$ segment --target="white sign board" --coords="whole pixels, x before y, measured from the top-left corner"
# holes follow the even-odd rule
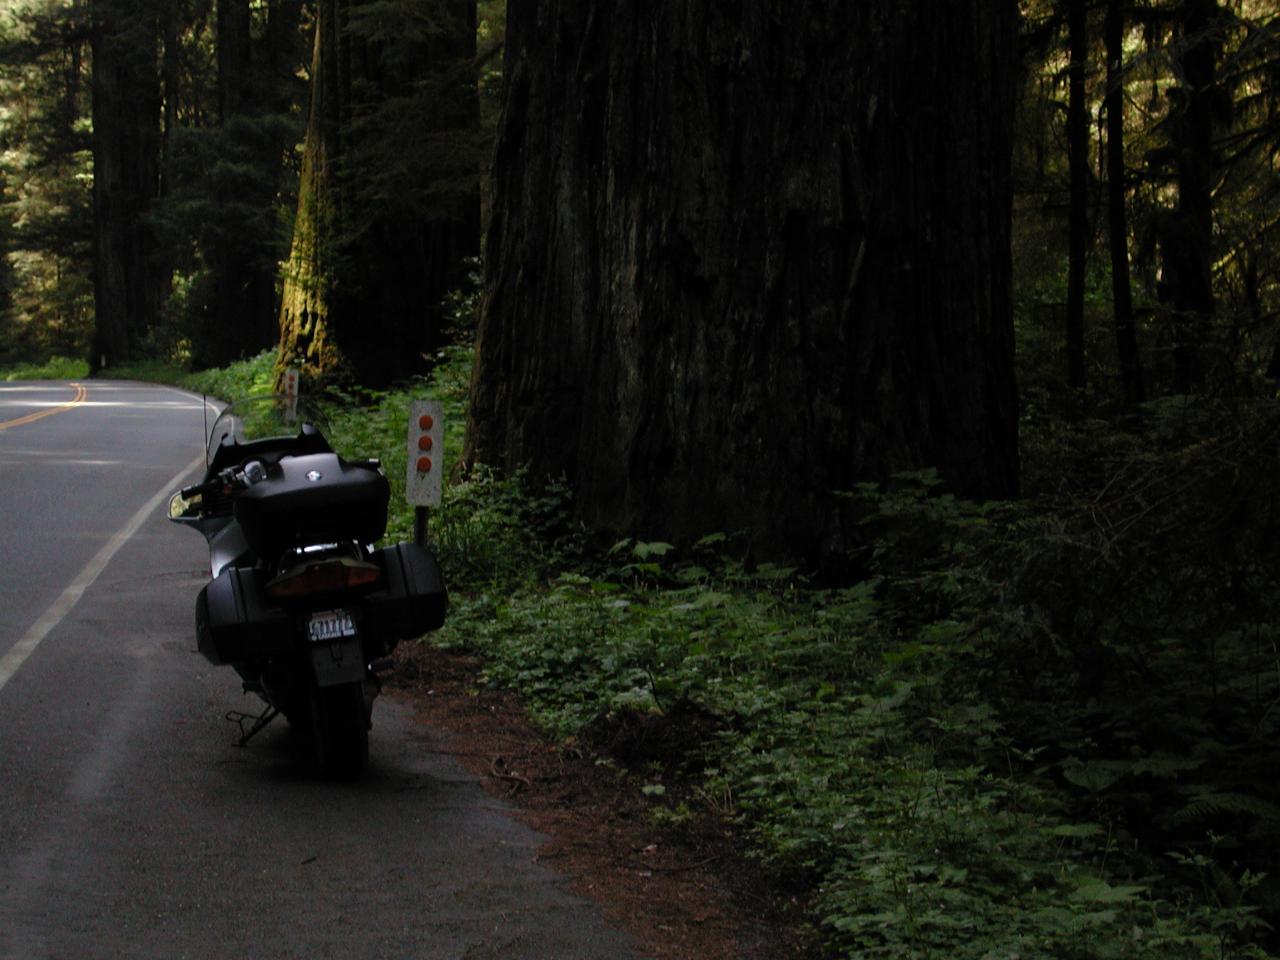
[[[406,487],[406,501],[415,507],[436,506],[441,502],[443,464],[443,434],[441,405],[434,401],[415,401],[411,404],[408,431],[408,457]]]

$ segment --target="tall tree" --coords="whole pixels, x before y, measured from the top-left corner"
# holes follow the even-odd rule
[[[87,356],[93,325],[91,144],[88,121],[91,109],[88,11],[78,0],[19,6],[0,28],[0,180],[3,184],[0,226],[5,255],[0,271],[8,295],[0,312],[0,350],[19,356],[40,356],[52,352],[70,356]]]
[[[343,359],[336,345],[330,343],[329,317],[333,280],[337,272],[335,249],[337,183],[334,167],[340,148],[339,136],[340,104],[337,64],[339,58],[340,0],[320,0],[317,6],[305,148],[290,252],[284,275],[283,295],[279,320],[281,365],[295,364],[323,376],[339,369]]]
[[[1088,209],[1089,203],[1090,153],[1086,76],[1090,50],[1088,30],[1088,12],[1086,0],[1067,0],[1068,45],[1069,49],[1067,138],[1069,174],[1068,272],[1066,298],[1066,345],[1069,386],[1082,392],[1086,386],[1084,309],[1086,270],[1090,236]]]
[[[158,195],[161,99],[157,60],[160,42],[160,20],[151,3],[122,0],[92,0],[94,211],[94,250],[96,327],[90,364],[92,370],[130,360],[145,331],[154,325],[164,280],[157,262],[157,245],[145,219]]]
[[[243,113],[254,92],[250,79],[251,45],[251,17],[249,0],[216,0],[217,41],[217,78],[219,118],[224,124],[232,117]]]
[[[1179,85],[1170,89],[1172,139],[1176,158],[1178,201],[1171,217],[1166,218],[1161,243],[1164,300],[1172,313],[1174,325],[1174,386],[1180,392],[1190,392],[1203,384],[1205,373],[1203,350],[1214,311],[1212,268],[1215,79],[1221,25],[1217,0],[1182,0],[1178,9],[1178,57]]]
[[[530,0],[509,7],[506,45],[506,110],[495,154],[495,206],[486,248],[486,290],[473,385],[468,457],[512,469],[528,465],[535,475],[568,475],[585,518],[611,528],[675,537],[751,527],[765,550],[813,553],[837,546],[842,535],[830,493],[899,470],[936,466],[957,491],[1002,496],[1018,486],[1010,292],[1010,168],[1016,5],[1007,1],[904,5],[886,0],[758,0],[730,5],[708,0],[681,0],[656,7],[633,0]]]
[[[478,251],[479,160],[474,135],[479,116],[475,79],[475,0],[321,0],[318,10],[306,143],[296,219],[280,315],[280,363],[300,365],[307,376],[347,374],[365,384],[379,385],[424,369],[429,353],[441,343],[444,300],[465,277],[467,259]]]
[[[292,197],[291,155],[302,128],[291,119],[305,90],[293,91],[294,77],[305,62],[305,44],[299,42],[299,0],[274,0],[260,9],[255,37],[255,15],[249,0],[216,0],[216,58],[217,124],[194,138],[192,160],[202,165],[188,172],[187,205],[204,215],[195,219],[200,263],[194,362],[199,366],[221,365],[273,345],[278,340],[276,273],[285,253],[277,223],[281,195]]]
[[[1124,404],[1130,408],[1142,402],[1145,396],[1133,309],[1129,261],[1124,122],[1125,76],[1123,61],[1123,44],[1125,29],[1125,14],[1122,0],[1107,0],[1106,17],[1104,29],[1107,66],[1107,86],[1104,105],[1106,111],[1109,245],[1112,281],[1114,324]]]

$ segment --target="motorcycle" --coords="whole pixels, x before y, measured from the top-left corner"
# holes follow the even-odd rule
[[[242,747],[280,714],[307,736],[319,771],[334,779],[354,779],[366,766],[373,704],[396,644],[442,626],[447,608],[446,590],[434,555],[418,543],[400,543],[376,549],[372,546],[385,532],[390,489],[378,460],[346,460],[332,449],[322,431],[323,419],[300,401],[271,396],[234,404],[223,410],[210,430],[204,479],[173,494],[169,507],[170,520],[199,529],[209,545],[211,580],[197,596],[195,617],[198,649],[214,665],[230,665],[240,676],[245,691],[257,695],[266,705],[259,714],[228,713],[240,726]]]

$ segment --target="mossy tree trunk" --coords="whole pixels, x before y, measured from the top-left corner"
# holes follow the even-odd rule
[[[486,248],[486,290],[473,391],[468,454],[473,460],[571,479],[583,518],[615,531],[674,538],[751,528],[762,551],[810,554],[840,550],[844,535],[832,493],[897,471],[936,466],[955,490],[999,497],[1017,490],[1016,398],[1010,292],[1011,146],[1017,9],[1010,0],[939,4],[835,0],[680,0],[655,7],[637,0],[530,0],[508,7],[506,109],[495,156],[495,206]]]
[[[352,27],[375,4],[356,0],[323,0],[319,3],[306,143],[292,247],[285,274],[280,320],[279,367],[299,365],[305,378],[347,378],[375,387],[426,369],[442,337],[445,298],[461,281],[478,247],[478,163],[464,160],[461,171],[449,169],[432,150],[446,152],[451,138],[465,138],[476,123],[476,89],[470,67],[475,51],[475,0],[445,0],[422,8],[434,11],[432,23],[447,26],[442,38],[433,31],[391,43],[368,39]],[[436,182],[451,176],[459,182],[444,190]]]
[[[318,379],[335,374],[341,366],[341,356],[329,340],[328,317],[332,280],[337,272],[333,254],[336,241],[334,210],[337,192],[331,161],[339,153],[337,71],[340,0],[320,0],[315,6],[316,25],[311,72],[311,91],[297,207],[289,256],[284,273],[280,316],[279,367],[296,365]]]

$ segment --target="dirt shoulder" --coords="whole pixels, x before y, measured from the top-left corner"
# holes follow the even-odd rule
[[[799,933],[804,913],[798,900],[765,884],[756,866],[741,856],[725,826],[708,815],[682,819],[677,828],[657,824],[637,780],[584,744],[552,742],[532,727],[518,698],[512,692],[481,688],[477,659],[409,643],[397,651],[397,676],[389,692],[413,704],[418,721],[430,727],[445,752],[482,778],[488,789],[511,805],[521,819],[549,838],[538,856],[567,878],[574,893],[598,902],[609,922],[630,933],[649,955],[660,960],[809,960],[818,955],[814,945]]]

